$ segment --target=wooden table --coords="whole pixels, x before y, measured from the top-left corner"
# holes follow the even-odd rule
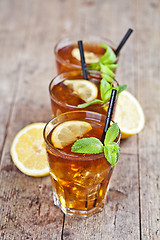
[[[0,239],[36,239],[99,240],[118,239],[116,240],[160,239],[160,116],[160,0],[139,0],[135,1],[119,0],[40,0],[0,0],[0,79],[1,83],[0,92],[0,152],[1,156],[0,169]],[[108,37],[114,41],[117,45],[129,27],[133,28],[134,32],[122,50],[116,79],[122,84],[126,83],[130,92],[135,95],[142,105],[146,118],[145,128],[141,133],[121,142],[121,156],[112,176],[110,190],[104,211],[87,219],[72,218],[64,215],[58,208],[53,205],[52,196],[52,189],[50,177],[38,178],[30,177],[23,174],[13,164],[10,154],[10,147],[15,134],[23,127],[34,122],[47,122],[51,117],[51,110],[48,89],[49,82],[56,74],[55,60],[53,54],[53,47],[58,40],[68,34],[90,33]]]

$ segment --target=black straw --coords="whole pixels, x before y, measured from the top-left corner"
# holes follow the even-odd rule
[[[129,29],[128,30],[124,37],[123,38],[115,51],[116,56],[117,56],[123,46],[133,31],[131,28]]]
[[[116,89],[113,89],[111,94],[110,103],[109,101],[109,106],[106,119],[104,130],[102,135],[101,142],[104,143],[105,136],[108,129],[110,125],[112,115],[114,107],[116,97],[117,91]]]
[[[80,50],[81,62],[83,74],[84,79],[89,80],[87,71],[87,67],[85,61],[84,53],[83,44],[82,40],[79,40],[78,42],[79,52]]]

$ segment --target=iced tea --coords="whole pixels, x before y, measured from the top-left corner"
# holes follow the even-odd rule
[[[63,83],[66,80],[71,80],[84,79],[83,75],[81,70],[76,70],[74,71],[68,72],[57,75],[51,82],[49,86],[50,100],[51,100],[52,114],[53,116],[57,116],[62,113],[72,111],[81,110],[92,111],[96,112],[107,115],[106,114],[108,107],[109,102],[106,103],[101,105],[97,104],[91,105],[83,109],[78,108],[78,105],[81,104],[85,103],[78,95],[74,93],[72,89],[71,89]],[[98,89],[98,94],[97,99],[101,99],[100,93],[100,89],[101,73],[97,71],[90,70],[88,76],[90,81],[95,84]],[[115,80],[114,79],[113,86],[117,87],[119,85],[117,81]]]
[[[109,181],[113,171],[113,169],[106,159],[103,153],[99,154],[80,154],[71,152],[71,146],[72,144],[62,149],[56,149],[53,145],[51,141],[51,135],[56,126],[66,121],[71,120],[78,120],[85,121],[91,124],[92,130],[87,133],[84,137],[95,137],[101,139],[105,121],[105,116],[92,112],[78,111],[76,112],[71,112],[63,114],[55,118],[48,123],[44,131],[44,138],[45,138],[49,164],[50,168],[50,173],[52,180],[53,186],[53,190],[54,204],[60,207],[63,212],[70,215],[81,215],[85,217],[89,216],[90,214],[98,212],[103,210],[103,209],[107,194]],[[117,139],[118,144],[120,140],[120,136],[119,135]]]
[[[78,36],[73,36],[60,40],[56,45],[54,49],[55,58],[56,58],[57,73],[59,74],[60,73],[69,71],[73,70],[77,70],[81,69],[81,64],[80,60],[75,57],[72,53],[73,49],[78,48],[77,40],[83,40],[83,43],[84,51],[90,53],[96,57],[98,62],[98,60],[104,54],[106,50],[99,45],[102,43],[104,43],[111,47],[114,51],[115,47],[115,44],[109,40],[107,39],[96,36],[93,36],[89,35],[91,36],[82,37],[78,38]],[[91,64],[87,60],[86,58],[86,64]]]

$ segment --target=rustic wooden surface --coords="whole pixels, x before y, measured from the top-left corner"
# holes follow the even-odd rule
[[[0,0],[0,80],[1,84],[0,91],[0,203],[0,239],[38,239],[93,240],[106,240],[115,239],[119,240],[138,239],[152,240],[160,239],[160,102],[160,0],[135,0],[131,1],[125,0],[96,0]],[[33,122],[47,122],[51,117],[51,111],[48,93],[48,84],[55,75],[56,71],[53,53],[53,47],[59,38],[74,33],[90,33],[108,37],[118,44],[120,40],[129,27],[133,28],[134,32],[121,52],[120,66],[117,72],[117,80],[121,83],[128,83],[128,88],[138,99],[142,105],[146,118],[145,128],[141,133],[121,142],[121,156],[113,174],[108,198],[103,212],[85,220],[71,217],[64,217],[63,213],[53,205],[51,181],[49,177],[39,178],[28,177],[21,173],[14,165],[10,156],[10,146],[15,135],[21,128]]]

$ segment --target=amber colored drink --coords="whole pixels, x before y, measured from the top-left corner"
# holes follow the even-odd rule
[[[96,112],[107,115],[106,114],[108,108],[109,102],[106,103],[102,105],[97,104],[91,105],[83,109],[78,108],[78,105],[81,104],[85,103],[78,95],[73,92],[74,91],[67,86],[63,84],[64,80],[69,80],[84,79],[81,70],[75,70],[68,72],[59,74],[52,80],[49,86],[50,100],[51,100],[52,114],[53,116],[57,116],[62,113],[72,111],[83,110]],[[97,98],[101,100],[100,91],[100,87],[101,75],[99,71],[95,71],[91,70],[88,73],[89,81],[93,82],[97,87],[98,89],[98,94]],[[115,79],[113,83],[114,86],[118,86],[118,83]]]
[[[101,139],[103,128],[104,128],[105,116],[92,112],[78,111],[76,112],[71,112],[63,114],[51,120],[46,126],[44,131],[44,135],[48,157],[49,164],[50,168],[50,174],[52,179],[53,187],[53,192],[54,204],[60,207],[62,211],[66,214],[73,215],[78,215],[86,217],[94,213],[102,211],[103,209],[107,194],[109,181],[111,177],[113,170],[110,165],[105,158],[103,153],[99,154],[79,154],[71,152],[71,148],[72,144],[62,149],[62,150],[54,148],[51,141],[51,136],[52,132],[57,125],[65,121],[72,120],[80,120],[88,122],[92,125],[92,130],[83,137],[95,137]],[[120,135],[117,139],[118,143],[120,140]]]
[[[54,49],[55,59],[56,59],[57,73],[67,72],[68,71],[81,69],[81,62],[75,58],[72,54],[72,50],[75,48],[78,48],[77,40],[83,40],[83,44],[84,50],[85,51],[92,53],[93,53],[99,58],[104,54],[106,50],[99,45],[102,43],[104,43],[109,46],[110,46],[114,51],[115,47],[114,43],[107,39],[96,36],[90,36],[92,35],[78,38],[77,36],[73,36],[66,38],[60,40],[56,45]],[[87,62],[86,60],[86,64],[90,64]]]

